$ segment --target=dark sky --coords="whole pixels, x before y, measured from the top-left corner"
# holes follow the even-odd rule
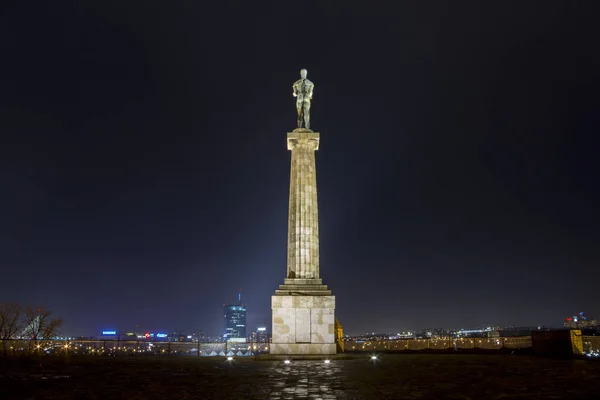
[[[598,155],[600,127],[600,31],[593,1],[539,1],[455,2],[447,1],[283,2],[105,1],[3,3],[0,15],[0,300],[44,305],[64,317],[67,334],[96,334],[103,328],[152,330],[193,329],[222,333],[222,304],[234,302],[241,286],[249,312],[249,328],[270,324],[270,297],[285,276],[289,165],[285,134],[295,128],[296,111],[290,87],[304,67],[315,85],[311,127],[321,133],[321,148],[317,153],[322,277],[337,297],[337,315],[347,332],[390,331],[430,327],[462,327],[490,324],[508,325],[557,324],[579,310],[600,318],[600,180]]]

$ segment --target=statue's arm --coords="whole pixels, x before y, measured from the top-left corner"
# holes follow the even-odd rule
[[[296,97],[297,97],[297,85],[294,83],[292,87],[293,87],[293,96]]]

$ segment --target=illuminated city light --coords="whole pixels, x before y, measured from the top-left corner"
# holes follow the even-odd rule
[[[325,365],[326,364],[329,364],[331,362],[329,361],[331,360],[328,359],[324,360]]]
[[[290,360],[287,360],[287,359],[283,362],[286,364],[290,364]]]
[[[377,356],[376,355],[372,355],[371,358],[371,360],[377,360]]]
[[[227,361],[232,361],[233,359],[233,357],[232,356],[228,356],[227,359]]]

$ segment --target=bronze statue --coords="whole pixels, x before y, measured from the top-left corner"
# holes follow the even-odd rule
[[[293,84],[293,94],[296,99],[296,104],[298,116],[298,120],[297,122],[298,128],[303,128],[310,129],[310,107],[314,89],[314,85],[310,80],[306,79],[307,75],[307,70],[303,68],[300,72],[302,78]]]

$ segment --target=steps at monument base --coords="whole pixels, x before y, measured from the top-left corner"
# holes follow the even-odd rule
[[[285,285],[279,285],[279,290],[305,290],[318,291],[323,290],[327,291],[328,289],[327,285],[289,285],[283,284]]]
[[[322,279],[320,278],[314,279],[292,278],[285,278],[284,280],[284,284],[287,285],[322,285]]]
[[[331,296],[331,291],[312,292],[310,291],[295,291],[297,292],[291,291],[287,291],[276,290],[275,293],[276,296]]]
[[[292,285],[284,284],[279,286],[278,290],[276,290],[276,295],[331,295],[331,291],[328,289],[327,285]]]
[[[281,289],[275,290],[275,295],[278,296],[331,296],[331,290],[323,290],[305,289],[287,288],[285,289]]]

